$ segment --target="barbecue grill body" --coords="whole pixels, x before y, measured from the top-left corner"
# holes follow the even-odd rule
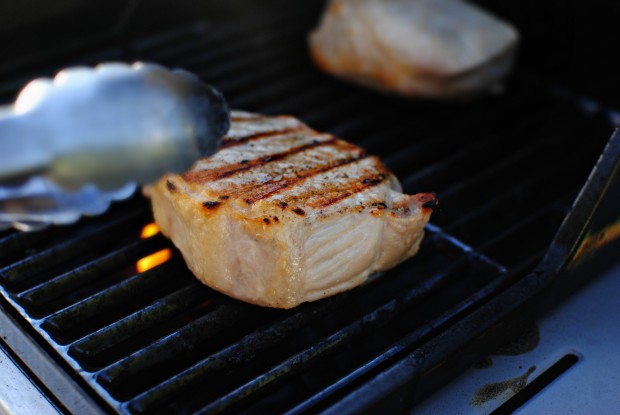
[[[462,370],[477,362],[504,340],[617,261],[620,183],[617,177],[620,139],[612,134],[617,96],[585,78],[586,58],[573,63],[571,70],[557,68],[582,52],[592,62],[604,61],[577,36],[563,20],[580,15],[578,7],[511,2],[496,10],[524,32],[515,73],[501,95],[484,97],[469,103],[418,102],[382,95],[328,77],[311,66],[304,38],[321,13],[322,2],[293,3],[273,0],[256,7],[242,1],[195,3],[173,9],[168,1],[108,5],[106,13],[72,7],[47,18],[42,11],[39,24],[26,21],[10,35],[28,30],[18,47],[2,46],[10,61],[0,68],[0,98],[8,103],[26,79],[53,74],[60,67],[116,60],[146,60],[191,70],[223,91],[232,107],[271,114],[291,113],[319,130],[329,131],[379,154],[411,193],[437,191],[442,211],[435,212],[419,255],[354,291],[288,311],[263,309],[233,301],[197,283],[169,242],[160,236],[140,239],[140,232],[152,219],[147,201],[139,196],[114,206],[107,214],[66,227],[55,227],[36,233],[0,233],[0,328],[2,341],[58,407],[74,413],[225,412],[358,413],[407,411]],[[611,2],[599,1],[582,14],[602,23],[586,34],[592,38],[620,13]],[[173,259],[144,273],[136,273],[136,260],[163,249],[171,249]],[[41,33],[65,21],[65,29],[45,40]],[[111,24],[87,25],[99,15]],[[559,14],[540,24],[537,15],[552,16]],[[612,40],[600,39],[597,50]],[[600,67],[601,80],[609,70]]]

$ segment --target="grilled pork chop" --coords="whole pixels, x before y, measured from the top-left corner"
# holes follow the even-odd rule
[[[327,134],[318,133],[291,116],[270,117],[242,112],[233,112],[231,129],[223,141],[222,147],[215,155],[197,161],[191,170],[182,175],[168,174],[155,184],[145,188],[145,194],[151,198],[156,221],[162,232],[172,240],[182,253],[190,269],[205,284],[232,297],[263,306],[290,308],[307,301],[312,301],[350,289],[364,282],[372,272],[389,269],[417,252],[435,200],[433,194],[403,195],[397,180],[383,165],[377,157],[369,156],[363,149]]]
[[[337,76],[379,89],[411,96],[446,98],[468,95],[494,87],[509,72],[518,36],[517,31],[508,24],[463,0],[332,0],[317,29],[311,33],[309,38],[312,55],[318,67]]]

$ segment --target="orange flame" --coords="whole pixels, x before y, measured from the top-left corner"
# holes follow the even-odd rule
[[[171,253],[170,249],[164,249],[159,251],[142,258],[138,260],[136,264],[136,268],[138,273],[142,273],[147,271],[167,261],[171,258]],[[150,223],[143,228],[140,237],[143,239],[145,239],[155,235],[160,231],[158,227],[155,223]]]
[[[142,230],[140,238],[144,239],[153,236],[159,233],[160,231],[158,225],[154,223],[150,223],[145,226]]]

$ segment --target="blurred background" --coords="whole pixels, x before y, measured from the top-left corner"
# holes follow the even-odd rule
[[[50,56],[60,59],[69,54],[129,38],[190,24],[199,21],[214,26],[237,25],[265,14],[274,0],[255,2],[244,0],[149,0],[110,0],[103,2],[79,0],[60,0],[52,2],[33,0],[1,2],[0,10],[0,54],[4,58],[0,64],[0,78],[5,78],[15,70],[22,70],[37,59],[49,61]],[[553,82],[568,86],[575,92],[592,97],[615,108],[620,108],[620,94],[614,85],[617,71],[614,63],[619,37],[617,25],[620,14],[620,3],[614,0],[568,1],[551,0],[543,2],[532,0],[505,2],[478,0],[480,5],[515,24],[523,35],[518,64]],[[288,1],[286,7],[307,9],[309,4]],[[281,10],[283,1],[278,4]]]

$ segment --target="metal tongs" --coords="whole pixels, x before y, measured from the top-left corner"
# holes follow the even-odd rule
[[[93,68],[78,67],[62,70],[53,79],[38,79],[31,82],[22,90],[14,104],[0,109],[0,228],[14,227],[25,230],[37,229],[48,225],[73,223],[82,216],[103,213],[112,201],[124,199],[133,194],[137,186],[150,183],[166,172],[183,172],[199,157],[213,154],[230,124],[229,110],[224,98],[216,89],[201,82],[195,75],[180,69],[170,71],[158,65],[143,63],[128,64],[106,63]]]

